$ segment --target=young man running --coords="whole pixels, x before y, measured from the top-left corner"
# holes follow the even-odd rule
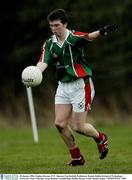
[[[90,110],[93,99],[95,94],[94,90],[94,86],[91,78],[92,76],[92,72],[85,57],[84,50],[85,45],[89,41],[93,41],[101,35],[105,35],[109,32],[114,31],[115,26],[106,26],[99,30],[95,31],[91,33],[78,32],[67,29],[68,21],[67,15],[64,9],[58,9],[51,12],[48,16],[48,20],[51,30],[53,34],[44,44],[42,50],[41,56],[37,66],[43,73],[51,62],[55,64],[58,76],[58,85],[55,97],[55,125],[68,148],[72,158],[69,165],[73,166],[80,165],[84,165],[85,160],[79,148],[76,144],[75,140],[69,128],[69,118],[71,118],[72,129],[76,132],[85,136],[91,137],[97,144],[100,159],[104,159],[108,152],[107,138],[105,134],[96,130],[90,123],[86,122],[86,118],[88,110]]]

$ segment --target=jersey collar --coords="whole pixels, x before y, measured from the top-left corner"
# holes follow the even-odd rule
[[[64,43],[67,39],[70,33],[70,32],[67,28],[66,30],[66,37],[63,43],[63,44],[60,45],[55,34],[54,36],[53,34],[52,38],[52,42],[57,44],[58,46],[62,47]]]

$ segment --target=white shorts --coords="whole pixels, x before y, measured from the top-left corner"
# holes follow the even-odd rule
[[[89,82],[86,83],[83,78],[70,82],[68,82],[62,83],[64,82],[59,82],[55,97],[55,104],[71,104],[74,112],[84,112],[89,110],[90,108],[91,110],[91,104],[93,100],[95,93],[94,86],[91,78],[89,78]]]

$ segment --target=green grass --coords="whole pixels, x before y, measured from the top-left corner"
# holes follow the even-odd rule
[[[105,131],[109,137],[109,153],[106,159],[102,160],[98,159],[98,153],[95,142],[90,138],[75,134],[76,141],[86,159],[86,165],[79,167],[70,167],[65,164],[70,160],[70,156],[67,148],[61,139],[56,129],[52,128],[43,129],[39,129],[39,143],[37,144],[33,143],[32,130],[30,129],[0,129],[0,174],[63,174],[89,174],[87,173],[94,174],[132,174],[132,130],[131,126],[117,126],[103,127],[98,127],[98,129]]]

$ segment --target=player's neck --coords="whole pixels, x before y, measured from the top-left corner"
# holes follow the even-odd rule
[[[59,36],[57,36],[57,39],[60,44],[63,44],[64,40],[65,41],[67,33],[67,29],[65,29],[65,31]]]

